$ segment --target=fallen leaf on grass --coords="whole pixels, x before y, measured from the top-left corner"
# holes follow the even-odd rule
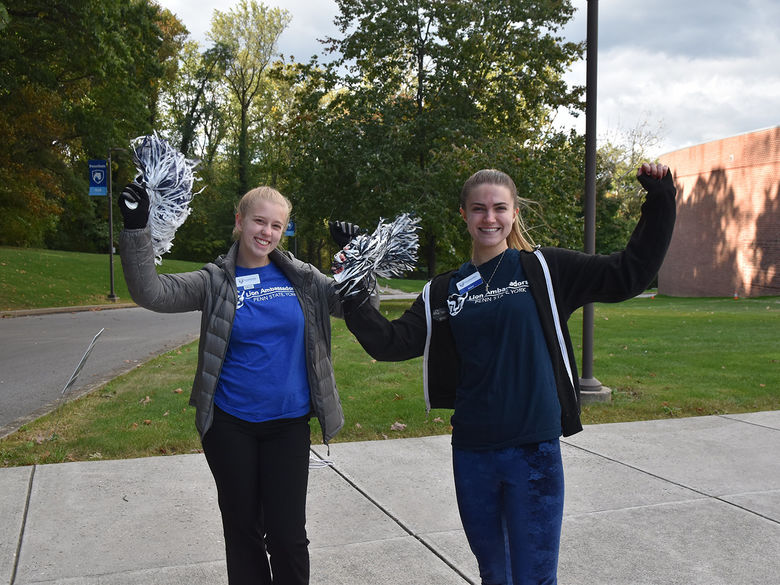
[[[391,425],[390,429],[394,431],[401,431],[405,429],[407,425],[398,421],[396,421]]]
[[[151,402],[151,398],[147,395],[147,396],[139,401],[139,404],[147,405],[148,404]]]
[[[152,423],[153,422],[149,419],[146,419],[142,422],[146,425],[151,425]]]
[[[362,425],[359,423],[355,423],[355,428],[360,429],[362,429]]]
[[[183,389],[180,387],[174,390],[173,389],[173,393],[179,394],[183,393]]]

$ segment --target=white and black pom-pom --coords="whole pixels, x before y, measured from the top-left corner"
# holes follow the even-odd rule
[[[198,162],[188,159],[155,132],[151,135],[141,136],[131,141],[134,161],[140,176],[135,180],[144,185],[149,195],[149,222],[156,264],[161,264],[161,255],[170,251],[176,230],[183,224],[191,211],[189,205],[194,195],[192,191],[194,180],[193,170]]]
[[[402,214],[389,224],[381,220],[373,234],[360,234],[335,255],[332,267],[334,279],[338,282],[343,298],[360,293],[371,275],[385,277],[398,276],[414,268],[417,259],[419,218],[413,218],[408,214]]]

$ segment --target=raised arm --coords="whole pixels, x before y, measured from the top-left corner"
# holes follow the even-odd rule
[[[147,224],[149,211],[149,198],[144,187],[135,183],[130,183],[123,191],[119,199],[118,204],[123,217],[125,229],[120,234],[120,253],[124,275],[131,296],[136,303],[145,308],[159,312],[184,312],[202,309],[207,283],[207,276],[204,270],[178,274],[158,274],[155,268],[153,247],[150,229]]]
[[[646,191],[646,199],[642,206],[640,218],[624,250],[607,255],[588,255],[581,252],[557,249],[542,249],[554,276],[556,291],[560,301],[568,313],[589,302],[615,302],[628,299],[644,291],[656,275],[661,266],[670,242],[676,217],[675,188],[671,171],[663,165],[645,163],[638,171],[637,178]]]

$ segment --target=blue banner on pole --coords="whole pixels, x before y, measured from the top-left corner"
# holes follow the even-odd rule
[[[295,234],[295,222],[290,220],[286,227],[284,234],[286,236],[294,236]]]
[[[89,160],[89,196],[107,196],[107,183],[108,179],[107,160]]]

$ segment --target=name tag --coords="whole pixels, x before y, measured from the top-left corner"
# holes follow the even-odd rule
[[[480,285],[484,282],[478,270],[467,277],[456,283],[459,294],[463,294]]]
[[[255,285],[260,285],[260,278],[258,274],[252,274],[250,275],[236,277],[236,284],[238,288],[253,289]]]

